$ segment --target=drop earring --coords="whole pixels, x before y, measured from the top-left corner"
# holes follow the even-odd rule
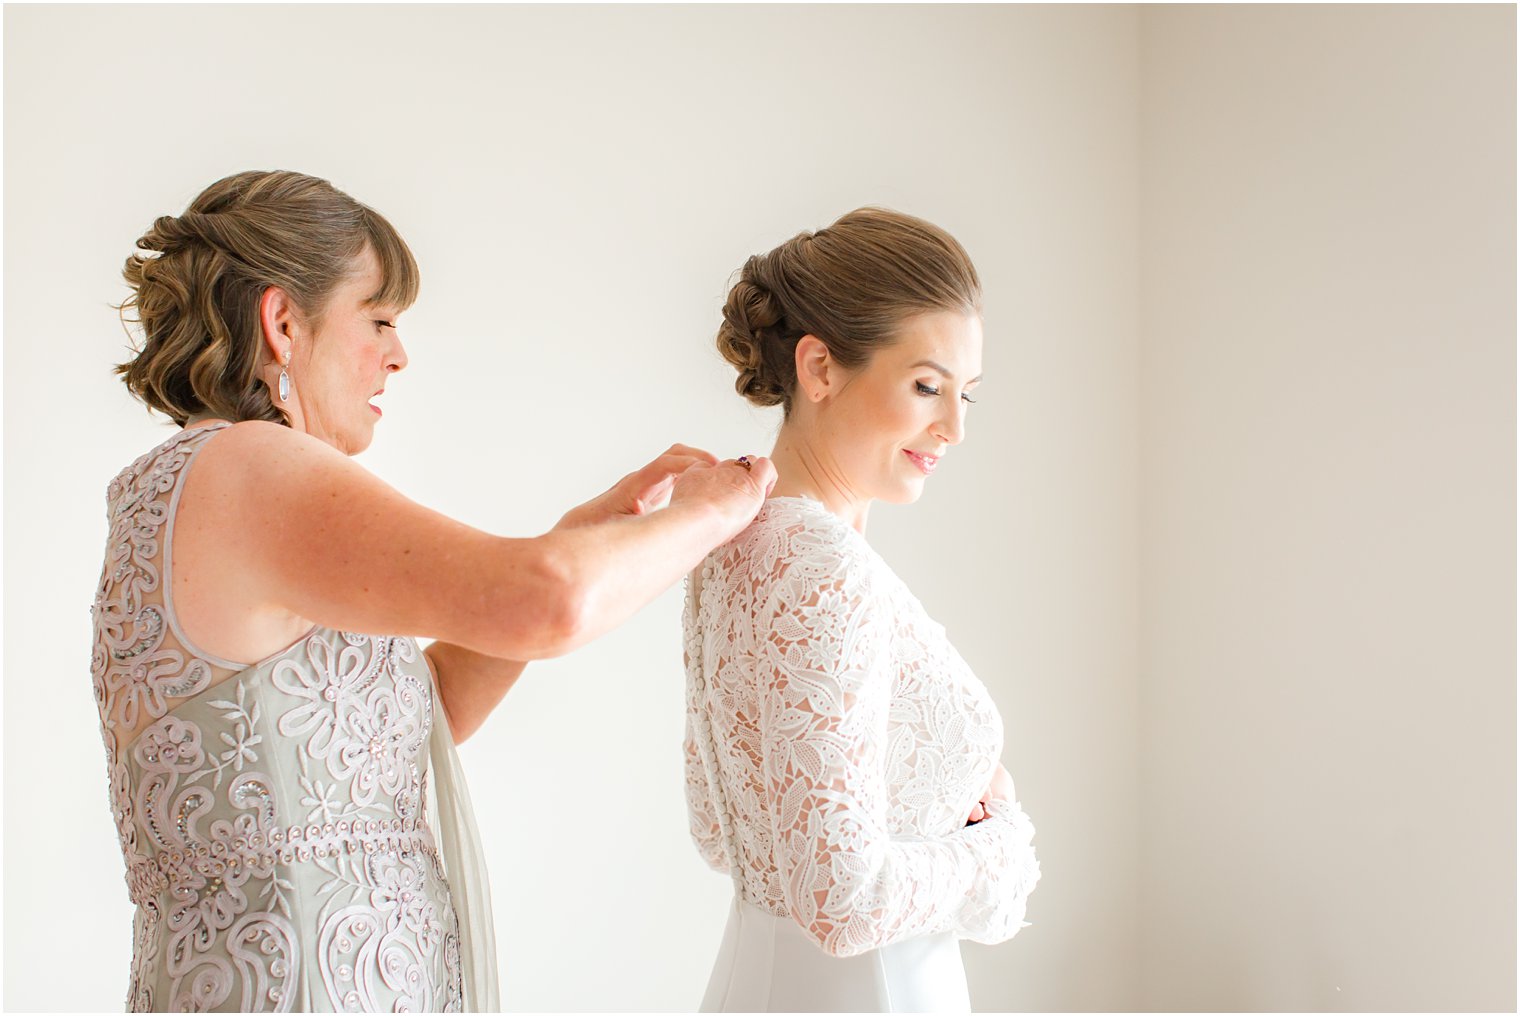
[[[287,350],[284,356],[282,367],[278,377],[278,395],[281,402],[288,402],[291,388],[291,382],[286,367],[288,367],[290,359],[290,352]]]

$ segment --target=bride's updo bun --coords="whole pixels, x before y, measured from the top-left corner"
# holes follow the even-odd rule
[[[809,333],[825,343],[834,359],[847,369],[864,365],[876,350],[894,342],[905,319],[927,311],[981,312],[981,286],[974,267],[962,246],[944,230],[922,219],[886,209],[868,207],[852,211],[821,231],[800,233],[768,253],[748,258],[728,295],[716,341],[720,354],[737,369],[736,391],[761,407],[782,405],[788,416],[796,383],[795,351],[798,340]]]
[[[783,313],[769,291],[754,282],[756,257],[751,257],[742,270],[741,280],[732,287],[723,310],[724,322],[719,330],[717,340],[720,352],[739,372],[735,390],[752,402],[766,407],[781,404],[786,398],[787,388],[784,382],[786,358],[776,355],[784,346],[795,345],[795,337],[787,344],[775,331],[783,319]]]

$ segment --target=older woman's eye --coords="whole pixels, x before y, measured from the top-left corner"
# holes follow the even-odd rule
[[[939,388],[924,384],[923,382],[915,382],[918,394],[925,396],[936,396],[941,393]]]
[[[393,329],[396,327],[393,321],[379,319],[375,319],[373,323],[377,326],[377,330],[388,327]]]

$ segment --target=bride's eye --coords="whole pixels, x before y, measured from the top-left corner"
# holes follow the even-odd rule
[[[928,385],[922,382],[915,382],[918,394],[925,396],[936,396],[941,393],[939,388]]]
[[[962,393],[961,398],[969,404],[975,404],[976,400],[971,397],[969,393]]]

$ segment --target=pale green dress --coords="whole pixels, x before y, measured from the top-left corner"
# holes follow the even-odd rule
[[[287,648],[252,665],[220,659],[193,646],[177,624],[171,597],[173,525],[180,493],[197,451],[229,424],[223,422],[181,431],[122,471],[108,487],[109,539],[93,612],[92,670],[109,770],[111,803],[135,911],[129,1009],[219,1011],[447,1011],[499,1009],[489,891],[467,795],[427,662],[413,637],[349,633],[316,626]]]

